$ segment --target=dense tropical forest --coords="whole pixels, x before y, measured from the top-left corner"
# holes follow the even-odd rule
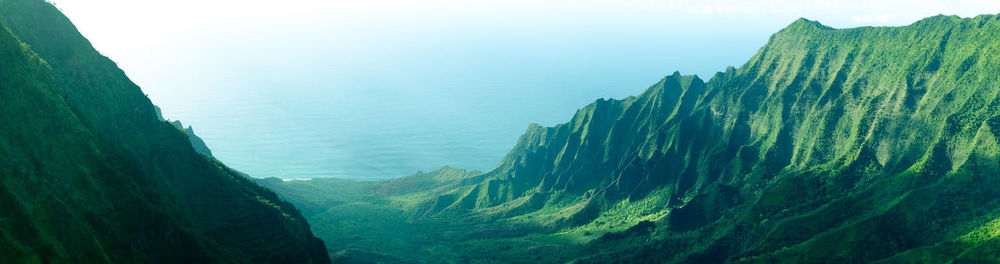
[[[531,124],[503,160],[486,172],[446,167],[391,180],[371,181],[325,178],[303,180],[255,179],[221,164],[190,126],[164,119],[157,108],[114,62],[99,53],[59,10],[44,0],[0,0],[0,263],[462,263],[997,263],[1000,257],[1000,147],[1000,84],[1000,16],[934,16],[903,27],[832,28],[801,18],[778,32],[744,66],[727,68],[708,78],[677,73],[664,77],[641,94],[619,100],[602,98],[580,109],[568,122],[551,127]]]
[[[552,127],[530,126],[504,160],[487,173],[447,168],[382,182],[329,179],[294,181],[260,180],[300,208],[336,259],[348,262],[452,262],[517,263],[540,262],[609,263],[635,262],[670,263],[979,263],[991,263],[1000,260],[1000,177],[1000,147],[996,130],[1000,123],[1000,16],[986,15],[970,18],[934,16],[907,26],[835,29],[801,18],[778,32],[743,67],[726,69],[705,81],[697,76],[669,75],[638,96],[617,100],[599,100],[579,110],[567,123]]]
[[[298,210],[271,191],[258,185],[207,155],[198,154],[184,131],[159,117],[151,102],[112,61],[98,53],[59,10],[43,0],[2,0],[0,6],[0,165],[0,263],[329,263],[321,240],[314,237]]]

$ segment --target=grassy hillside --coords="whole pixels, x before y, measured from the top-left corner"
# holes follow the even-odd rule
[[[329,263],[321,241],[312,236],[307,223],[293,206],[278,199],[276,195],[211,158],[197,153],[183,132],[169,123],[157,119],[154,108],[148,99],[110,60],[100,55],[56,8],[41,0],[0,0],[0,164],[0,258],[1,263]]]
[[[720,72],[706,82],[696,76],[669,75],[640,95],[620,100],[600,100],[580,110],[569,122],[553,127],[531,126],[499,166],[487,173],[444,177],[448,170],[385,182],[342,184],[331,190],[329,180],[280,182],[263,181],[296,204],[312,208],[308,215],[320,237],[331,240],[327,247],[349,261],[351,252],[378,252],[386,257],[430,262],[547,262],[606,263],[613,262],[738,263],[1000,262],[1000,245],[996,220],[1000,215],[1000,151],[997,134],[1000,120],[1000,16],[986,15],[973,18],[935,16],[907,26],[834,29],[802,18],[777,33],[745,65]],[[324,194],[335,195],[321,201],[302,199]],[[356,234],[352,241],[344,232]]]

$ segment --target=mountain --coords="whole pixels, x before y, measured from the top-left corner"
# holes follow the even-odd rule
[[[209,157],[196,152],[186,134],[171,124],[158,119],[153,105],[134,83],[110,60],[99,53],[54,6],[42,0],[0,0],[0,152],[0,263],[330,263],[322,241],[313,236],[308,225],[296,208],[278,198],[276,194]]]
[[[194,133],[193,127],[189,126],[185,128],[182,122],[176,120],[171,122],[170,122],[174,127],[182,131],[188,136],[189,142],[196,152],[210,156],[212,156],[211,151],[202,138],[198,136]]]
[[[180,130],[184,131],[187,135],[192,146],[196,152],[204,154],[209,156],[213,156],[209,148],[203,139],[195,134],[192,125],[185,128],[182,122],[178,120],[169,121],[175,127]],[[161,109],[157,106],[154,105],[154,111],[156,115],[158,120],[163,121],[168,121],[162,115]]]
[[[447,168],[390,181],[367,182],[321,179],[306,181],[260,180],[303,209],[330,251],[343,262],[373,257],[426,262],[452,262],[699,263],[994,263],[1000,261],[1000,140],[1000,32],[1000,16],[984,15],[973,18],[935,15],[907,26],[836,29],[801,18],[778,32],[745,65],[714,74],[709,80],[673,73],[637,96],[618,100],[599,100],[578,111],[569,122],[552,127],[530,126],[512,150],[495,169],[485,173],[471,173]]]

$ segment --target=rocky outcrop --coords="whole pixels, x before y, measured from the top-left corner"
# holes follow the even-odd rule
[[[176,128],[183,131],[188,137],[190,143],[196,152],[204,154],[209,156],[213,156],[211,151],[202,138],[201,138],[194,133],[193,127],[189,126],[185,128],[183,124],[179,121],[175,120],[176,121],[169,122]]]

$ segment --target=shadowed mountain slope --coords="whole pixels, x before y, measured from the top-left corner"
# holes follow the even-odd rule
[[[169,123],[158,120],[153,105],[113,62],[98,53],[90,44],[56,8],[43,0],[0,0],[0,132],[0,263],[329,263],[321,240],[313,237],[306,222],[292,205],[282,201],[273,193],[211,158],[195,152],[186,134]]]

